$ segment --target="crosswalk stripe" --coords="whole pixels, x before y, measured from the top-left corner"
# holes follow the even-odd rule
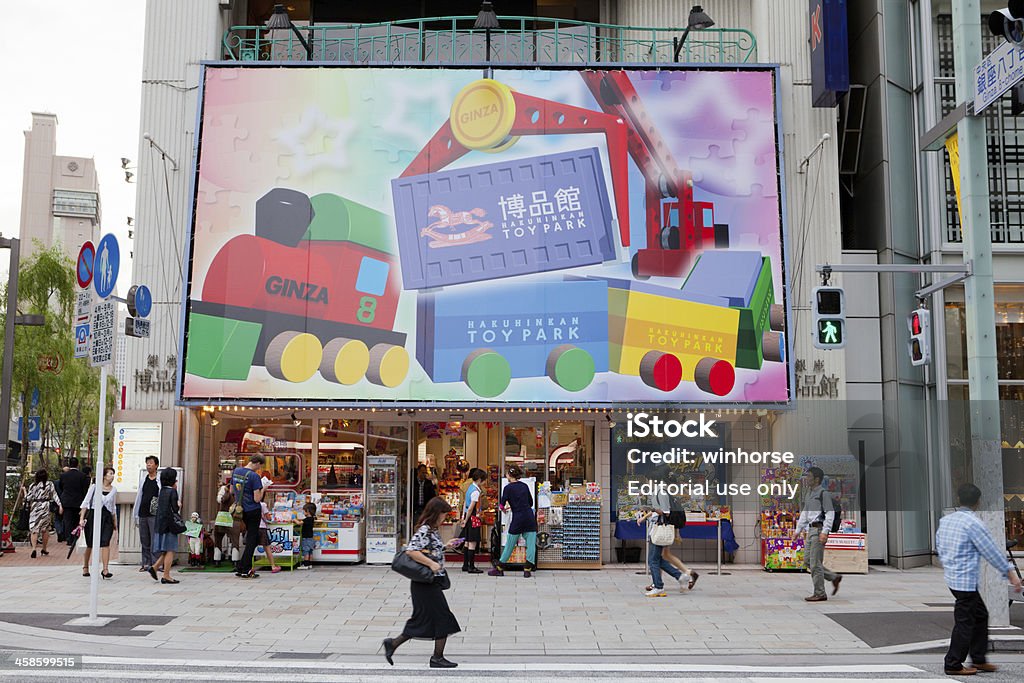
[[[641,673],[662,672],[696,673],[803,674],[876,674],[925,673],[919,668],[904,664],[812,665],[751,665],[683,663],[601,663],[601,670],[605,672]],[[360,671],[382,669],[384,662],[345,662],[334,660],[303,661],[285,660],[251,660],[245,661],[156,659],[85,656],[82,663],[108,666],[127,665],[154,669],[184,667],[246,669],[306,669],[311,670],[335,667],[342,670]],[[507,672],[523,671],[593,672],[594,663],[532,662],[517,662],[460,663],[459,670]],[[422,664],[397,664],[387,670],[422,670]]]

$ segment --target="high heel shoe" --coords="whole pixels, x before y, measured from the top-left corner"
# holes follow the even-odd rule
[[[40,551],[40,554],[44,556],[48,556],[49,554],[49,553],[46,549]]]
[[[393,662],[392,658],[396,648],[393,643],[393,639],[388,638],[383,640],[384,655],[388,663],[393,666]]]
[[[37,552],[34,548],[30,556],[33,560],[34,559],[37,557]]]
[[[109,579],[113,577],[112,573],[106,572],[101,572],[101,577],[104,579]]]
[[[90,573],[89,573],[88,569],[83,569],[83,577],[90,577]]]

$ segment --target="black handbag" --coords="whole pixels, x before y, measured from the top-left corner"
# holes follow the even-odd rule
[[[451,586],[451,582],[449,576],[445,570],[440,574],[434,575],[434,583],[438,585],[443,590],[448,590]]]
[[[403,550],[399,550],[395,555],[391,565],[392,570],[409,579],[416,582],[429,584],[435,582],[435,574],[430,568],[416,561]]]
[[[22,532],[26,532],[29,530],[30,522],[30,514],[27,503],[23,503],[16,527],[16,529]]]
[[[178,511],[172,509],[171,513],[170,528],[170,533],[179,534],[186,532],[186,527]]]

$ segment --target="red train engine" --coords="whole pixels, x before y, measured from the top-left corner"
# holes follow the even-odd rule
[[[292,382],[304,382],[318,372],[329,381],[349,385],[365,377],[375,384],[393,388],[404,380],[409,366],[405,334],[393,330],[400,289],[389,240],[390,222],[386,215],[329,193],[309,197],[295,190],[275,188],[257,201],[255,235],[240,235],[229,240],[213,258],[203,285],[202,300],[191,302],[188,335],[202,335],[202,344],[192,345],[186,371],[207,378],[245,380],[251,366],[264,366],[272,376]]]

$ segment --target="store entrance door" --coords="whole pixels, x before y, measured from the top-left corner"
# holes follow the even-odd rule
[[[368,564],[376,563],[390,564],[399,547],[407,543],[407,534],[409,511],[407,501],[410,437],[409,424],[404,422],[376,422],[370,421],[367,430],[366,469],[365,474],[367,519],[366,560]]]
[[[419,505],[415,468],[421,465],[425,465],[437,495],[445,499],[453,509],[440,528],[442,540],[448,541],[459,531],[458,522],[463,509],[465,491],[469,484],[469,472],[476,467],[483,470],[487,476],[483,489],[481,544],[478,548],[478,554],[483,555],[489,552],[490,530],[494,523],[502,461],[501,426],[497,423],[452,421],[448,422],[416,422],[415,445],[415,461],[410,472],[411,479],[410,500],[411,509],[417,509]]]

